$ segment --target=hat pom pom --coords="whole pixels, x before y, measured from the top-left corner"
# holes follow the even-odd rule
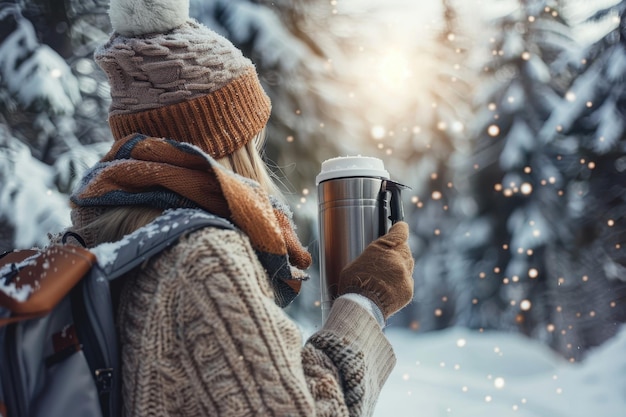
[[[121,35],[129,37],[154,33],[160,33],[168,31],[184,24],[189,18],[189,0],[111,0],[109,10],[109,15],[113,30]]]

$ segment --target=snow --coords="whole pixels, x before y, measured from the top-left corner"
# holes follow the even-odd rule
[[[618,109],[620,108],[615,101],[619,98],[610,95],[596,112],[595,117],[598,122],[598,126],[593,143],[593,148],[597,153],[602,154],[607,153],[616,148],[623,135],[625,124]]]
[[[453,328],[437,332],[416,334],[407,330],[389,329],[387,335],[394,347],[398,362],[382,391],[374,417],[411,417],[426,416],[475,417],[588,417],[592,416],[615,417],[626,415],[626,341],[626,326],[616,337],[592,351],[586,359],[579,363],[570,363],[539,342],[512,333],[490,332],[482,333],[461,328]]]
[[[100,265],[104,267],[114,262],[117,257],[117,254],[121,246],[128,243],[127,237],[117,242],[103,243],[97,246],[91,250],[94,254]]]
[[[534,133],[532,127],[528,126],[527,121],[519,118],[515,118],[504,147],[499,158],[501,167],[506,170],[512,170],[512,168],[521,168],[526,161],[528,155],[533,149],[535,144]],[[520,100],[520,103],[525,102],[525,100]]]
[[[28,20],[21,17],[14,8],[7,7],[3,12],[2,17],[6,18],[5,14],[13,13],[19,27],[0,43],[0,55],[4,56],[0,64],[0,75],[7,84],[7,88],[19,97],[19,101],[26,107],[37,104],[37,101],[46,101],[49,105],[48,111],[55,113],[73,114],[75,106],[80,100],[80,92],[77,81],[66,62],[53,50],[45,44],[39,44],[33,25]]]
[[[553,237],[552,229],[538,205],[534,202],[530,202],[526,205],[515,209],[507,221],[507,227],[510,232],[512,237],[510,245],[512,254],[519,248],[530,249],[536,249],[548,243]]]
[[[18,248],[26,248],[36,244],[46,245],[48,238],[42,230],[55,232],[70,224],[69,208],[67,197],[54,188],[54,171],[47,165],[32,157],[30,151],[27,146],[14,139],[4,154],[8,159],[4,165],[0,165],[0,176],[3,180],[0,184],[0,213],[7,218],[16,229],[14,245]]]
[[[149,223],[143,227],[115,242],[109,242],[100,244],[91,250],[95,255],[98,261],[98,264],[103,268],[105,268],[111,264],[117,259],[119,250],[130,243],[136,236],[142,233],[147,233],[148,239],[158,233],[166,233],[171,230],[176,228],[179,224],[175,223],[169,226],[163,226],[160,228],[156,225]]]
[[[32,264],[34,264],[34,260],[35,256],[31,256],[16,264],[11,263],[3,266],[0,270],[0,291],[17,301],[22,302],[26,301],[32,292],[33,288],[29,285],[23,285],[18,288],[15,282],[8,282],[3,278],[6,276],[10,276],[14,268],[20,269]]]
[[[149,239],[158,234],[174,233],[176,229],[185,225],[169,218],[175,216],[179,212],[186,212],[190,213],[186,223],[193,219],[202,218],[208,218],[213,217],[204,212],[192,209],[173,209],[165,211],[161,217],[160,224],[154,223],[150,223],[136,230],[132,233],[125,236],[118,241],[112,242],[102,243],[91,249],[98,261],[98,263],[102,268],[106,268],[117,259],[119,250],[130,243],[134,239],[138,236],[145,233],[145,237]]]
[[[2,284],[0,281],[0,291],[19,302],[23,302],[27,300],[32,292],[33,288],[29,285],[25,285],[19,288],[18,289],[14,283],[6,284]]]

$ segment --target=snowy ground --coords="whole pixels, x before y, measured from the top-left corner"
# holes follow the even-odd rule
[[[398,358],[398,363],[383,390],[374,417],[616,417],[626,417],[626,327],[615,338],[595,350],[581,363],[572,364],[557,356],[543,345],[519,335],[498,333],[479,333],[459,328],[419,335],[402,330],[388,330],[387,334],[392,342]]]

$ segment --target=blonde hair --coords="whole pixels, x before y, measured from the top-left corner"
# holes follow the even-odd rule
[[[85,239],[88,247],[94,246],[101,243],[118,241],[124,236],[145,225],[152,221],[162,213],[161,209],[145,206],[114,206],[106,209],[93,218],[93,220],[86,224],[71,229]]]
[[[276,174],[268,169],[267,164],[262,160],[263,147],[265,140],[265,128],[256,135],[254,139],[250,141],[240,149],[222,158],[217,160],[224,167],[240,175],[254,180],[259,183],[262,189],[267,193],[275,197],[281,201],[285,200],[282,192],[275,182]]]
[[[80,235],[93,237],[94,242],[88,242],[89,245],[120,240],[125,235],[149,223],[161,214],[163,210],[145,206],[115,206],[107,209],[88,224],[73,230]],[[265,192],[283,202],[285,199],[282,192],[273,179],[277,176],[269,170],[261,155],[265,137],[265,128],[241,148],[223,158],[216,160],[224,167],[242,176],[257,181]]]

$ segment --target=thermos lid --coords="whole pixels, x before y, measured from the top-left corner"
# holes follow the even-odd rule
[[[362,156],[347,156],[345,157],[337,157],[329,159],[323,162],[321,166],[321,171],[316,178],[316,185],[327,180],[339,178],[356,177],[369,177],[385,179],[389,179],[389,172],[385,170],[383,161],[379,158]]]

